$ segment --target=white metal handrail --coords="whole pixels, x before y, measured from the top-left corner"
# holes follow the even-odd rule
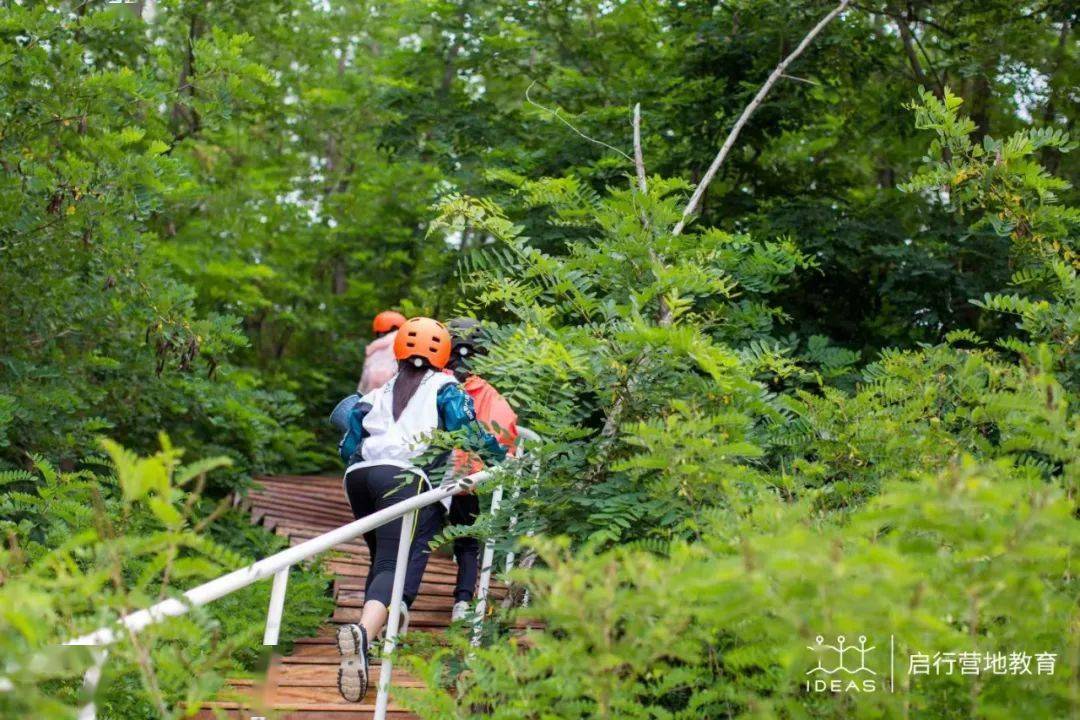
[[[487,600],[489,595],[494,557],[495,542],[494,538],[488,538],[485,544],[481,564],[481,570],[477,598],[477,602],[474,612],[475,617],[472,642],[472,646],[479,646],[482,638],[483,624],[487,609]],[[504,491],[501,484],[493,491],[490,510],[491,515],[496,515],[500,508]],[[536,443],[540,441],[540,436],[525,427],[518,427],[519,442],[530,443]],[[513,569],[515,556],[514,551],[510,551],[506,554],[505,563],[505,572],[508,573]],[[510,517],[508,528],[512,531],[517,523],[517,515]],[[520,495],[520,487],[515,487],[513,495],[515,499]],[[519,469],[518,478],[522,474]],[[537,470],[534,463],[533,471]]]
[[[400,613],[392,610],[401,607],[408,553],[417,512],[423,508],[440,502],[456,494],[470,491],[496,473],[491,470],[483,470],[464,477],[448,479],[439,486],[275,554],[187,591],[180,598],[171,598],[120,618],[115,624],[69,641],[65,645],[96,646],[94,663],[85,673],[83,690],[89,701],[79,710],[79,720],[94,720],[97,711],[93,698],[107,654],[103,647],[118,642],[121,628],[132,634],[165,619],[186,614],[192,607],[199,607],[272,576],[273,582],[263,645],[277,645],[285,599],[288,573],[291,567],[400,518],[403,522],[389,615],[385,636],[375,715],[376,720],[384,720],[387,710],[392,664],[391,658],[399,628]],[[486,600],[490,578],[490,561],[485,547],[486,577],[482,579],[482,598]],[[518,430],[522,440],[532,442],[540,438],[523,427]],[[501,485],[495,492],[501,497]],[[498,509],[493,497],[493,511]]]
[[[274,576],[264,644],[276,645],[283,610],[287,575],[292,565],[307,560],[336,546],[350,541],[385,524],[409,515],[403,524],[402,543],[408,551],[415,512],[471,488],[493,475],[491,471],[485,470],[462,478],[450,480],[442,485],[268,557],[185,592],[181,598],[171,598],[146,609],[129,614],[120,619],[117,625],[133,633],[167,618],[185,614],[193,607],[199,607],[269,577]],[[389,655],[395,644],[399,614],[391,611],[385,635],[384,655],[376,704],[376,720],[385,718],[390,677],[392,670]],[[66,645],[104,646],[116,642],[121,635],[111,627],[105,627],[70,641]],[[396,570],[391,608],[400,607],[406,563],[398,561]],[[84,693],[93,696],[104,658],[104,653],[87,672],[84,684]],[[96,714],[92,700],[80,710],[79,720],[93,720]]]

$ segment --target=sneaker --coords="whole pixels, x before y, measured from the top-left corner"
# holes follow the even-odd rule
[[[348,702],[360,702],[368,692],[369,664],[367,634],[363,626],[356,624],[339,626],[337,633],[337,644],[341,660],[338,675],[338,688],[342,697]]]
[[[453,607],[451,617],[451,622],[464,621],[469,613],[470,603],[466,601],[457,601]]]
[[[403,600],[400,605],[400,617],[398,635],[406,633],[409,629],[410,613],[408,606]],[[386,626],[384,625],[375,638],[375,642],[376,646],[381,646],[385,640],[385,636]]]

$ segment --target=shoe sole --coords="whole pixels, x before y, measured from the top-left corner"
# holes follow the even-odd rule
[[[368,685],[368,677],[367,668],[361,656],[361,647],[362,643],[359,629],[354,625],[343,625],[338,628],[337,635],[337,645],[341,660],[338,672],[338,691],[347,702],[360,702],[367,693]]]

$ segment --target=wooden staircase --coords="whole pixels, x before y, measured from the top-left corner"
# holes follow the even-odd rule
[[[339,658],[334,638],[338,624],[358,621],[363,601],[363,585],[369,563],[367,546],[360,540],[340,546],[326,567],[335,575],[333,592],[336,603],[332,619],[313,637],[297,640],[291,655],[274,659],[263,682],[233,680],[229,691],[217,701],[206,704],[195,717],[200,719],[265,717],[283,720],[360,720],[372,718],[380,669],[375,659],[368,693],[361,703],[348,703],[339,696],[336,684]],[[241,501],[255,523],[259,523],[296,544],[353,521],[340,477],[279,476],[259,478],[260,487]],[[450,621],[457,567],[452,559],[435,555],[430,560],[418,595],[410,613],[410,632],[445,633]],[[421,683],[395,668],[392,687],[417,686]],[[392,690],[388,718],[399,720],[418,717],[394,704]],[[497,597],[504,589],[493,584],[492,595]]]

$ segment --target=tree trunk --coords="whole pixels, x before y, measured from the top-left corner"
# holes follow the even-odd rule
[[[337,258],[333,261],[332,276],[332,293],[335,295],[344,295],[348,289],[348,277],[346,264],[344,258]]]
[[[1049,127],[1054,124],[1057,111],[1056,103],[1057,95],[1055,81],[1065,61],[1067,45],[1071,31],[1071,24],[1067,19],[1062,24],[1054,54],[1054,63],[1048,77],[1048,98],[1042,114],[1042,127]],[[1045,147],[1040,151],[1040,160],[1050,173],[1056,173],[1060,167],[1061,153],[1057,148]]]
[[[976,126],[976,140],[981,144],[982,138],[990,134],[991,130],[990,110],[992,90],[991,80],[992,66],[988,68],[988,63],[983,63],[979,73],[972,78],[968,95],[968,99],[970,103],[970,117]]]
[[[190,102],[195,96],[194,78],[196,73],[195,45],[202,32],[202,24],[197,15],[192,11],[189,22],[186,52],[178,84],[178,100],[173,104],[172,117],[177,127],[176,136],[177,140],[197,134],[201,127],[199,115],[192,105],[185,105],[181,98],[186,95]]]
[[[459,32],[455,33],[455,39],[448,52],[438,93],[440,100],[448,97],[456,70],[456,60],[463,46],[462,39],[465,33],[465,22],[468,9],[468,3],[463,3],[458,14],[459,26]]]

